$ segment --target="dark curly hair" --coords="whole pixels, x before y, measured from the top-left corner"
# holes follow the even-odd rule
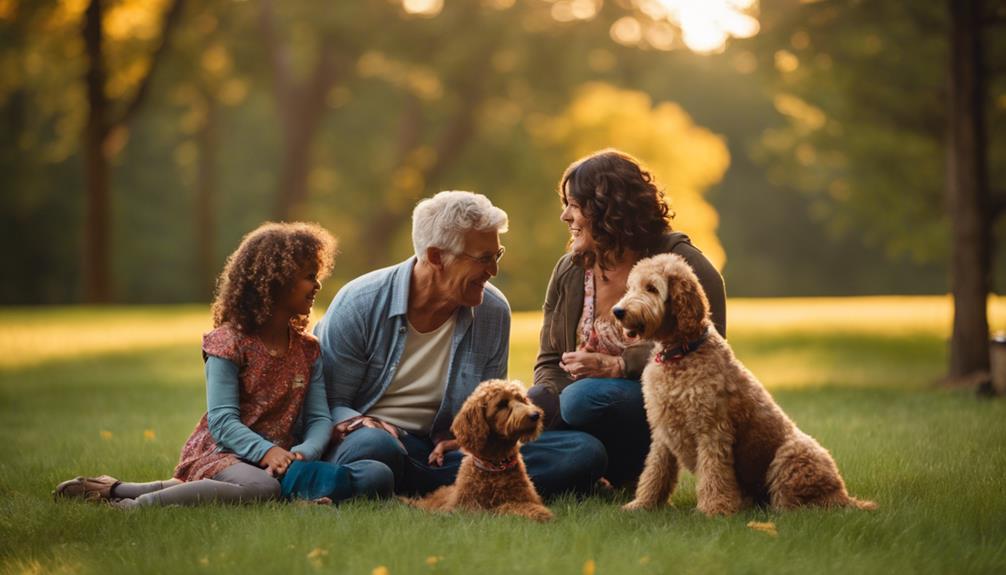
[[[267,222],[245,236],[236,251],[230,255],[217,281],[216,295],[212,307],[214,328],[228,322],[244,333],[253,333],[266,323],[273,311],[274,306],[302,268],[310,264],[317,264],[319,281],[328,276],[332,269],[337,242],[329,232],[317,224],[296,222],[288,223]],[[308,327],[309,314],[293,317],[290,324],[301,333]]]
[[[590,227],[590,232],[596,247],[594,251],[574,254],[574,262],[585,267],[592,267],[596,262],[602,270],[611,269],[628,249],[641,255],[648,255],[659,246],[661,237],[671,229],[670,220],[675,216],[666,203],[664,194],[654,183],[652,177],[635,158],[623,152],[609,148],[579,159],[568,167],[561,178],[558,191],[564,205],[567,205],[570,197],[578,204]]]

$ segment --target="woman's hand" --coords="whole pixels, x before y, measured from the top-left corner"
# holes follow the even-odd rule
[[[446,439],[438,442],[433,450],[430,454],[428,459],[428,463],[433,466],[439,467],[443,465],[444,457],[447,452],[459,449],[459,445],[456,439]]]
[[[564,352],[559,365],[565,371],[575,380],[587,378],[619,378],[624,376],[624,362],[621,357],[598,353],[582,351]]]
[[[278,446],[272,446],[258,464],[264,468],[271,476],[276,477],[283,475],[292,461],[303,459],[302,455],[292,453]]]

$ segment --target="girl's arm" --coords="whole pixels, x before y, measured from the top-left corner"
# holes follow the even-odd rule
[[[305,460],[315,460],[321,456],[331,435],[332,423],[328,408],[322,360],[319,355],[312,368],[310,381],[303,408],[305,429],[303,442],[291,448],[290,452],[302,454]]]
[[[254,464],[258,464],[274,445],[245,425],[240,418],[238,367],[234,362],[215,356],[209,355],[206,360],[205,367],[207,386],[207,416],[209,431],[219,446]]]

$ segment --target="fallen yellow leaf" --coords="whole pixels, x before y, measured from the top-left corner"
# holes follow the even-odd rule
[[[328,551],[324,549],[320,548],[314,548],[306,555],[310,559],[315,559],[323,557],[328,555]]]
[[[775,524],[772,522],[763,522],[751,521],[746,525],[751,529],[762,532],[774,537],[778,535]]]
[[[595,575],[596,567],[596,562],[592,559],[588,559],[584,564],[582,570],[582,575]]]
[[[307,559],[315,569],[321,569],[324,565],[324,559],[328,554],[328,550],[316,547],[307,554]]]
[[[145,440],[148,441],[154,441],[156,438],[156,434],[154,430],[152,429],[146,429],[148,430],[144,430],[143,435]]]
[[[433,567],[437,565],[443,558],[442,556],[430,556],[426,558],[425,562],[428,566]]]
[[[209,560],[207,556],[202,556],[198,561],[198,563],[202,566],[208,566],[209,564]]]
[[[102,440],[110,440],[113,436],[112,432],[111,431],[103,430],[99,430],[99,435]]]
[[[375,567],[372,571],[371,575],[389,575],[389,571],[387,567],[382,565]]]

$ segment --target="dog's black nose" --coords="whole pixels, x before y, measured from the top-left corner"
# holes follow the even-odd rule
[[[612,308],[612,313],[616,319],[620,320],[624,318],[625,314],[625,309],[624,309],[620,307],[616,307]]]
[[[536,411],[534,412],[533,412],[529,415],[529,419],[532,421],[536,421],[541,418],[541,413]]]

